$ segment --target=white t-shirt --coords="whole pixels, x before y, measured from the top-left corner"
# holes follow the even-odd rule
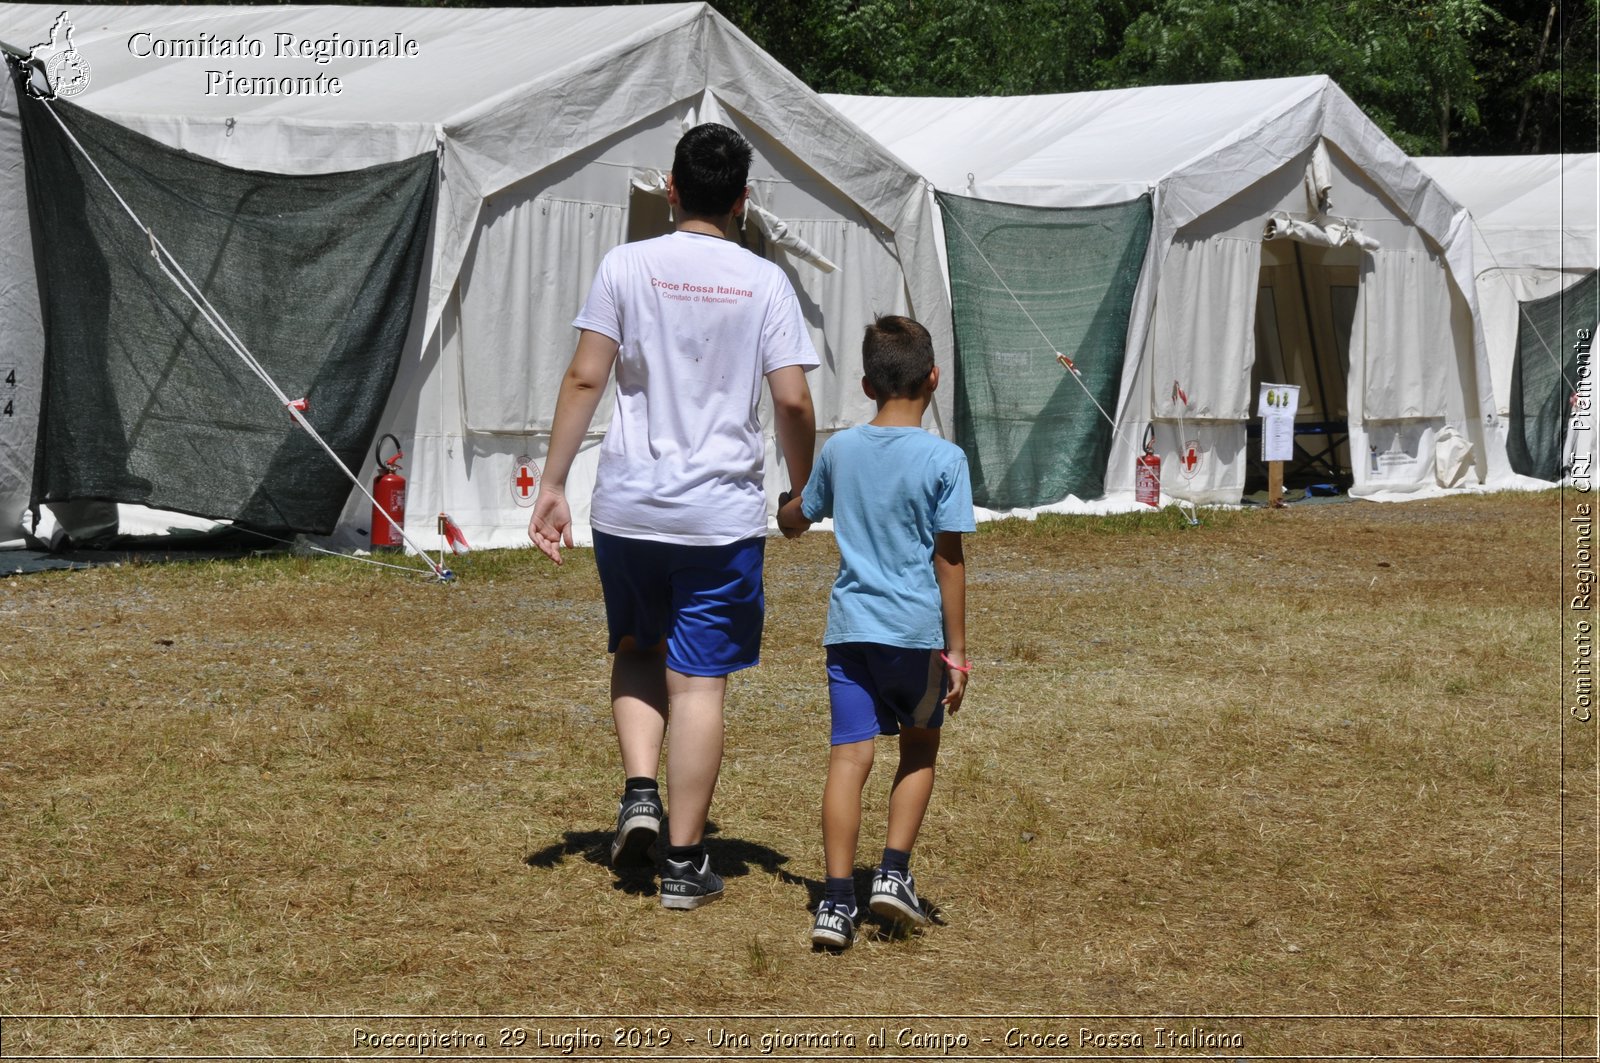
[[[591,514],[593,528],[614,535],[694,545],[722,545],[767,533],[766,502],[762,483],[765,449],[757,412],[766,373],[789,365],[815,368],[819,363],[790,281],[777,266],[723,238],[681,231],[662,237],[615,247],[603,258],[587,301],[573,324],[618,340],[615,413],[602,444]]]

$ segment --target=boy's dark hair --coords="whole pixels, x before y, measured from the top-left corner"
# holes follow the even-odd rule
[[[753,150],[749,142],[734,129],[715,123],[707,123],[692,128],[681,137],[676,147],[672,169],[673,182],[683,211],[694,217],[715,218],[727,215],[746,188]]]
[[[933,343],[927,329],[915,320],[902,316],[884,314],[866,327],[862,345],[863,373],[879,400],[915,397],[935,366]]]

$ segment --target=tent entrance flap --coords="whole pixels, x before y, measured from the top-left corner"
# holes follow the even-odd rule
[[[44,318],[45,358],[32,505],[85,499],[133,503],[279,532],[329,533],[351,488],[346,474],[295,422],[274,394],[221,338],[153,257],[154,238],[159,240],[262,368],[287,393],[305,398],[307,421],[319,428],[345,468],[363,468],[412,320],[435,193],[434,155],[349,172],[307,176],[238,170],[166,146],[69,103],[21,100],[29,210]]]
[[[1257,355],[1251,370],[1251,395],[1264,383],[1293,384],[1301,389],[1295,434],[1295,460],[1285,468],[1285,485],[1296,487],[1329,485],[1343,492],[1354,483],[1348,444],[1348,384],[1352,341],[1360,289],[1360,270],[1349,251],[1287,241],[1265,246],[1258,287],[1254,330]],[[1245,491],[1264,491],[1268,473],[1260,461],[1259,421],[1250,421],[1251,450]]]
[[[936,193],[944,219],[955,332],[954,435],[969,457],[975,503],[996,510],[1046,505],[1069,497],[1101,498],[1114,429],[1111,420],[1121,383],[1130,312],[1152,222],[1151,197],[1091,208],[1037,208],[985,201]],[[1078,372],[1064,370],[1057,353],[1067,355]]]
[[[1576,412],[1573,400],[1579,381],[1579,355],[1574,341],[1581,329],[1595,331],[1600,305],[1600,273],[1591,273],[1560,292],[1520,304],[1519,325],[1510,389],[1507,453],[1513,472],[1549,481],[1559,481],[1570,464],[1569,425]],[[1594,421],[1593,409],[1580,412]]]
[[[665,195],[641,187],[636,183],[631,186],[628,201],[625,240],[630,243],[653,238],[670,233],[673,229],[672,209]]]

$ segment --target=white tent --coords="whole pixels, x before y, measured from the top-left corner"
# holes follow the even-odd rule
[[[1593,154],[1488,157],[1423,157],[1414,161],[1468,209],[1472,217],[1477,292],[1495,397],[1502,427],[1507,419],[1512,369],[1517,347],[1521,304],[1553,295],[1600,268],[1600,156]]]
[[[1464,210],[1378,130],[1331,80],[1322,76],[1013,98],[931,99],[824,97],[944,192],[994,201],[1052,207],[1101,206],[1153,195],[1152,233],[1132,310],[1106,486],[1107,498],[1130,498],[1145,425],[1154,425],[1165,493],[1194,501],[1237,502],[1244,483],[1259,381],[1302,385],[1302,421],[1348,426],[1348,443],[1338,456],[1353,478],[1352,493],[1368,497],[1408,497],[1450,484],[1493,482],[1507,474],[1503,451],[1495,448],[1495,408],[1476,318],[1472,243]],[[1320,388],[1305,355],[1320,348]],[[1281,239],[1262,239],[1273,220]]]
[[[436,513],[448,510],[474,546],[526,545],[527,475],[541,464],[556,388],[576,338],[570,326],[602,253],[619,242],[666,229],[666,206],[654,190],[682,131],[698,121],[719,120],[744,131],[756,148],[751,190],[766,219],[760,239],[797,285],[824,365],[810,377],[820,428],[842,427],[871,415],[859,388],[859,331],[874,312],[912,313],[927,321],[948,350],[948,299],[940,279],[932,215],[920,180],[702,2],[606,8],[465,10],[346,7],[84,7],[71,9],[72,44],[87,64],[89,84],[72,102],[163,142],[234,167],[293,173],[342,171],[438,151],[441,171],[422,326],[413,332],[380,430],[399,435],[409,481],[408,530],[432,548]],[[41,347],[37,300],[28,256],[14,253],[0,263],[0,325],[8,341],[3,364],[18,369],[12,417],[0,420],[0,541],[17,536],[28,495]],[[17,111],[8,83],[0,104],[0,214],[16,247],[28,247]],[[58,8],[0,3],[0,40],[24,50],[48,37]],[[572,477],[574,491],[587,492],[605,409]],[[353,494],[340,528],[366,527],[368,505]],[[572,498],[580,534],[587,529],[587,494]]]

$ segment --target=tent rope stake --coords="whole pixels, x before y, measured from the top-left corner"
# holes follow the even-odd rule
[[[367,487],[343,461],[304,415],[305,401],[291,399],[275,382],[166,247],[126,201],[47,99],[40,99],[40,103],[57,123],[65,135],[134,223],[144,232],[149,242],[151,255],[160,270],[189,301],[223,341],[270,391],[285,408],[294,422],[307,433],[371,504],[395,529],[404,541],[426,564],[431,575],[441,581],[453,580],[453,574],[431,558],[386,511],[379,507]]]

